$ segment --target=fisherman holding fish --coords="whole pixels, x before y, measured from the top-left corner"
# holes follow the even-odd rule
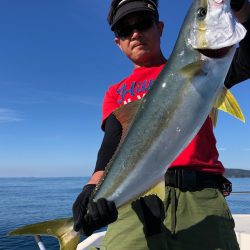
[[[202,250],[213,250],[217,249],[230,250],[235,250],[239,249],[234,230],[234,222],[224,197],[230,193],[231,183],[223,177],[224,167],[220,161],[216,145],[211,117],[207,117],[204,124],[188,145],[170,165],[165,175],[165,192],[163,196],[157,186],[153,188],[145,195],[118,209],[115,202],[102,198],[92,201],[91,196],[97,185],[103,178],[105,169],[115,153],[125,129],[121,118],[114,113],[116,109],[124,105],[143,99],[164,67],[169,62],[162,53],[160,46],[160,42],[164,26],[163,22],[159,20],[158,5],[158,0],[113,0],[111,4],[108,19],[109,24],[115,35],[115,43],[134,65],[134,69],[131,75],[109,88],[105,94],[103,106],[102,128],[105,134],[98,155],[94,173],[77,198],[73,206],[74,229],[88,236],[101,227],[109,225],[100,249],[131,249]],[[205,40],[198,35],[196,29],[189,40],[190,46],[196,47],[203,56],[214,58],[223,58],[238,38],[240,42],[224,82],[227,89],[249,78],[250,74],[250,3],[246,0],[231,0],[231,7],[237,19],[244,26],[236,25],[234,32],[235,36],[230,37],[232,43],[221,49],[209,46],[213,49],[202,49]],[[221,25],[227,24],[228,13],[223,10],[229,6],[229,0],[197,0],[201,5],[218,6],[223,5],[221,15]],[[202,64],[196,64],[191,67],[185,67],[181,73],[185,76],[195,76]],[[206,46],[216,37],[218,44],[221,37],[228,35],[231,31],[225,30],[219,34],[210,34],[206,39]],[[209,13],[209,9],[198,8],[197,18],[203,20]],[[200,31],[204,22],[200,23]],[[245,36],[245,29],[249,31]]]

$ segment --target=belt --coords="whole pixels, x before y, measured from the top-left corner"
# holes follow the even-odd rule
[[[211,173],[192,170],[188,170],[181,168],[179,169],[170,169],[166,172],[165,177],[165,185],[168,186],[179,188],[183,190],[197,190],[205,188],[214,188],[221,189],[222,187],[222,181],[224,186],[224,184],[225,180],[229,182],[226,178],[219,174],[215,174]]]

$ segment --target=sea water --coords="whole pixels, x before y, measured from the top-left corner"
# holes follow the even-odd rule
[[[29,224],[60,218],[71,217],[72,204],[86,182],[88,178],[0,178],[0,250],[36,250],[38,248],[33,237],[13,237],[7,236],[8,232],[18,227]],[[233,213],[238,213],[246,214],[250,213],[250,194],[231,194],[227,199],[232,212]],[[233,188],[235,192],[244,191],[250,191],[250,178],[236,178],[231,180],[233,184]],[[57,240],[51,237],[41,237],[48,250],[57,250],[59,247]]]

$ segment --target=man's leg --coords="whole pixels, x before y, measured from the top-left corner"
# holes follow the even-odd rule
[[[200,191],[192,191],[194,192],[187,191],[183,192],[176,188],[166,187],[166,198],[168,201],[166,213],[166,218],[164,222],[166,229],[166,239],[168,242],[169,249],[180,250],[224,250],[239,250],[239,248],[234,230],[234,222],[230,211],[224,197],[222,195],[218,189],[208,188],[203,189]]]

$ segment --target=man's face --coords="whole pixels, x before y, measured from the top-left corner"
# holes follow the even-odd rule
[[[126,16],[120,21],[115,28],[115,32],[116,36],[115,41],[121,50],[127,55],[129,59],[133,61],[135,65],[144,65],[151,61],[153,62],[160,54],[160,38],[162,34],[163,26],[163,22],[157,22],[152,16],[147,13],[143,12],[138,12]]]

